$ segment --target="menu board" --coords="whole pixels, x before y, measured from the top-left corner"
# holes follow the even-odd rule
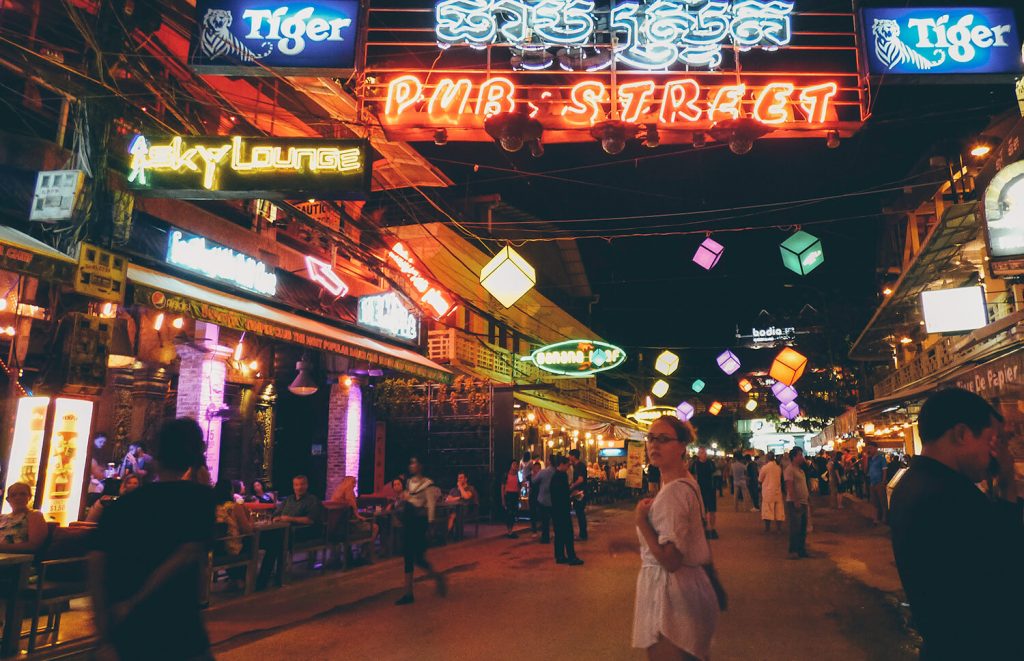
[[[627,445],[627,473],[625,483],[627,488],[640,489],[643,487],[643,470],[644,444],[640,442],[629,441]]]
[[[44,438],[47,412],[50,401],[50,397],[23,397],[18,400],[16,414],[15,426],[10,455],[9,467],[6,474],[5,491],[12,484],[19,482],[27,483],[34,493],[36,487]],[[6,514],[11,511],[11,507],[4,498],[2,512]]]
[[[90,435],[94,403],[86,400],[65,398],[56,398],[55,403],[53,429],[51,436],[45,486],[43,493],[41,510],[47,520],[65,526],[70,522],[78,519],[84,481],[88,439]]]

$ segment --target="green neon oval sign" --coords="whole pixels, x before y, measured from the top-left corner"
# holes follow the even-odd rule
[[[538,368],[557,375],[577,377],[587,377],[597,373],[613,369],[625,362],[627,355],[621,348],[601,341],[589,340],[571,340],[540,347],[528,356],[523,356],[521,360],[534,363]]]

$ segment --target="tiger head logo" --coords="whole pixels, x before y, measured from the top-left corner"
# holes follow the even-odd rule
[[[900,27],[896,21],[888,19],[874,19],[872,30],[875,41],[875,52],[878,58],[889,70],[899,62],[899,48],[894,46],[900,43]]]
[[[204,34],[211,33],[221,34],[230,27],[233,19],[231,11],[222,9],[209,9],[204,16],[203,21],[203,30]]]
[[[253,62],[268,56],[273,50],[273,44],[265,42],[262,45],[262,52],[254,52],[231,33],[229,29],[233,20],[232,11],[223,9],[208,9],[202,19],[202,27],[200,45],[201,52],[206,59],[226,58],[235,59],[244,63]]]

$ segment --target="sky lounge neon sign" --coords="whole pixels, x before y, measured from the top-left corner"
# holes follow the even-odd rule
[[[170,264],[199,274],[215,280],[221,281],[268,296],[276,295],[277,276],[264,263],[230,248],[209,241],[204,237],[185,233],[179,230],[172,230],[169,234],[166,261]]]
[[[647,71],[665,70],[674,65],[714,69],[722,64],[724,47],[730,44],[743,51],[759,48],[771,51],[790,44],[792,34],[791,17],[795,3],[782,0],[655,0],[651,2],[622,2],[612,8],[608,19],[610,31],[614,36],[614,58],[623,65]],[[578,49],[596,45],[598,31],[593,0],[443,0],[435,6],[437,44],[444,49],[458,44],[481,50],[494,43],[501,43],[519,51],[546,49]],[[597,57],[577,59],[585,70],[592,71],[610,67],[611,57]],[[526,69],[543,69],[554,65],[555,57],[524,59]],[[576,70],[565,58],[557,58],[563,69]]]

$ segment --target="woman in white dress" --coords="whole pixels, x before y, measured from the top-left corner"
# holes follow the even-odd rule
[[[686,445],[695,441],[695,432],[690,424],[670,416],[664,416],[653,423],[647,436],[647,451],[650,463],[660,470],[662,485],[656,497],[640,501],[636,510],[636,522],[641,544],[641,568],[638,576],[632,646],[645,650],[650,661],[708,660],[719,611],[717,597],[703,565],[711,563],[711,553],[702,523],[699,487],[689,471]]]
[[[765,464],[760,470],[758,479],[761,486],[762,497],[761,508],[761,514],[766,533],[770,532],[771,522],[775,522],[777,531],[781,531],[782,522],[785,518],[785,508],[782,490],[782,469],[775,461],[774,453],[769,453]]]

